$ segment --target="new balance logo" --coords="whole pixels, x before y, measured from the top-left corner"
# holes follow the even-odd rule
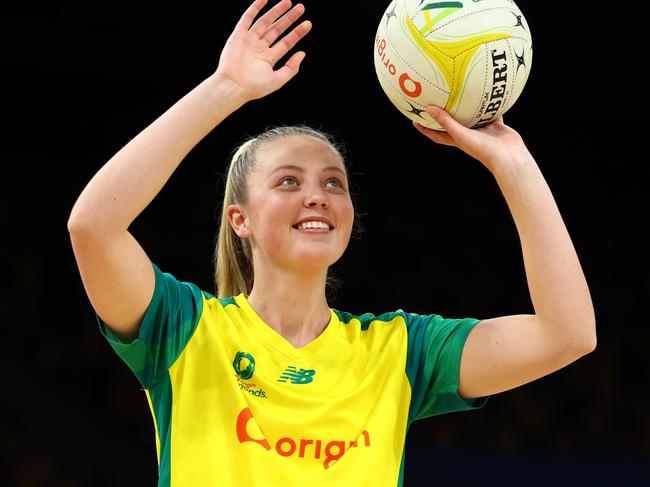
[[[294,366],[288,366],[282,374],[278,380],[278,382],[287,382],[289,381],[293,384],[306,384],[312,382],[316,371],[311,369],[298,369]]]

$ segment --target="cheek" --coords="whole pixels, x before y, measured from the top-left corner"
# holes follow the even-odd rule
[[[286,239],[280,231],[276,230],[271,230],[264,235],[263,236],[264,241],[264,246],[274,251],[278,252],[284,250],[286,243]]]
[[[286,221],[281,218],[281,212],[270,210],[255,214],[257,222],[255,226],[256,229],[254,238],[258,246],[274,251],[281,251],[285,248],[290,228]]]
[[[350,235],[354,222],[354,208],[351,201],[342,206],[341,213],[341,221],[345,222],[344,225],[344,230]]]

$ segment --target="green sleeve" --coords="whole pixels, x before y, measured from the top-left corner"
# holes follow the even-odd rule
[[[134,373],[144,388],[149,389],[163,378],[169,368],[179,356],[190,339],[198,323],[203,307],[202,292],[193,284],[179,281],[170,274],[161,272],[156,265],[152,263],[155,274],[155,287],[153,295],[142,322],[138,337],[129,343],[124,342],[110,330],[100,317],[96,315],[101,332],[118,355]]]
[[[467,400],[458,395],[458,387],[461,356],[466,339],[472,329],[479,321],[473,318],[455,319],[444,318],[438,315],[421,315],[404,313],[408,332],[407,373],[412,389],[412,393],[409,414],[409,422],[423,418],[452,412],[480,408],[486,403],[488,397]]]

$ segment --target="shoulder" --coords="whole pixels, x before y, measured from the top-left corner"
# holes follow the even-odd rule
[[[196,298],[204,297],[207,299],[215,297],[209,292],[204,290],[197,284],[191,281],[177,278],[175,273],[161,270],[158,265],[152,262],[156,280],[156,287],[158,291],[162,291],[177,288],[184,288],[191,292]]]
[[[344,324],[359,325],[362,330],[366,330],[372,326],[410,326],[419,321],[428,321],[436,315],[421,315],[412,313],[408,313],[402,310],[397,310],[385,312],[378,314],[368,312],[361,314],[356,314],[344,311],[333,309],[340,321]]]
[[[427,315],[407,312],[401,309],[380,313],[378,314],[370,312],[359,314],[353,313],[332,308],[332,310],[339,318],[342,323],[359,322],[363,324],[378,323],[392,323],[399,321],[411,323],[424,320],[427,321],[441,317],[436,314],[429,314]]]

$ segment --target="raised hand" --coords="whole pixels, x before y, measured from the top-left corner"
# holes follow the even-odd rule
[[[274,66],[311,30],[311,22],[306,20],[297,25],[287,33],[288,29],[301,17],[305,10],[302,4],[292,5],[291,0],[281,0],[256,20],[257,16],[268,0],[255,0],[247,9],[237,24],[222,50],[216,75],[235,84],[246,100],[250,100],[260,98],[280,88],[297,74],[300,65],[305,56],[303,51],[296,52],[278,70]]]
[[[433,141],[439,144],[457,147],[481,162],[493,173],[501,165],[507,164],[514,157],[524,154],[528,157],[528,151],[521,137],[516,131],[505,124],[502,117],[480,128],[468,128],[459,123],[448,113],[441,108],[434,106],[428,106],[427,111],[445,131],[439,131],[430,129],[414,122],[416,129]]]

